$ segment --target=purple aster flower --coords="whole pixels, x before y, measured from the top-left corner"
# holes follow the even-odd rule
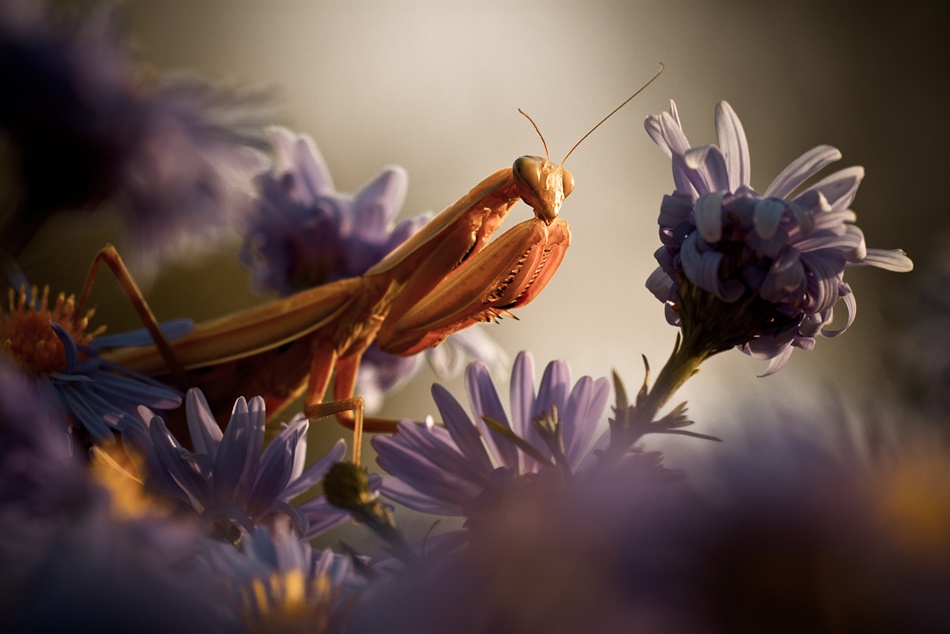
[[[319,285],[361,275],[420,228],[428,219],[423,216],[402,221],[393,228],[392,221],[402,205],[406,195],[407,175],[402,168],[392,166],[383,170],[354,196],[336,192],[325,161],[310,137],[296,134],[285,128],[272,126],[269,130],[275,156],[273,170],[259,175],[256,180],[259,195],[254,216],[250,219],[240,259],[252,270],[254,289],[262,293],[274,292],[284,296]]]
[[[263,398],[255,397],[248,403],[242,396],[235,403],[231,418],[224,433],[216,421],[202,393],[192,388],[186,395],[187,422],[194,451],[188,451],[168,430],[163,419],[144,409],[140,412],[147,424],[147,429],[132,428],[123,436],[124,442],[145,459],[145,480],[150,487],[178,501],[183,508],[191,509],[226,537],[233,535],[235,530],[250,532],[258,525],[271,525],[289,516],[299,533],[308,539],[346,522],[350,514],[331,506],[322,495],[292,507],[291,501],[317,484],[333,464],[341,460],[345,453],[345,441],[339,440],[326,455],[308,467],[304,468],[309,420],[299,414],[286,424],[272,441],[264,449],[265,415]]]
[[[93,478],[85,460],[71,450],[58,413],[51,409],[35,384],[5,361],[0,359],[0,571],[0,630],[7,632],[50,631],[177,631],[184,619],[186,631],[215,631],[220,626],[214,613],[215,605],[226,597],[210,588],[212,577],[191,564],[202,536],[194,527],[153,513],[133,515],[120,512],[117,497]]]
[[[9,311],[0,311],[0,352],[13,361],[60,407],[64,417],[77,427],[86,431],[95,442],[113,442],[113,431],[124,431],[129,425],[142,426],[136,411],[141,404],[161,411],[177,408],[181,403],[180,393],[149,377],[126,369],[119,365],[101,358],[97,353],[104,348],[148,345],[152,341],[145,329],[102,337],[104,326],[90,332],[86,330],[93,311],[80,315],[73,296],[59,295],[54,305],[50,306],[48,287],[40,294],[35,286],[28,293],[25,285],[18,294],[10,290]],[[190,320],[176,320],[160,325],[166,337],[173,339],[187,333],[194,326]]]
[[[256,182],[259,195],[241,252],[241,259],[251,269],[254,289],[263,293],[274,292],[282,296],[342,279],[360,276],[425,224],[430,216],[423,215],[392,224],[403,203],[407,188],[407,175],[402,168],[392,166],[384,169],[354,196],[336,192],[327,165],[313,140],[305,135],[296,135],[286,128],[272,127],[270,132],[275,155],[273,170],[258,176]],[[372,411],[380,405],[383,393],[397,388],[409,380],[420,367],[420,356],[402,357],[382,352],[374,342],[362,356],[356,391],[365,401],[367,410]],[[478,358],[493,368],[507,363],[504,353],[487,335],[474,328],[452,336],[441,346],[425,353],[434,370],[442,377],[458,372],[466,359]]]
[[[216,541],[207,541],[205,558],[211,569],[223,578],[240,621],[248,631],[311,632],[342,631],[341,622],[346,616],[350,598],[363,582],[355,573],[349,556],[337,555],[330,550],[316,551],[293,531],[280,526],[272,529],[257,527],[252,534],[242,537],[239,548]]]
[[[765,374],[776,372],[788,359],[794,347],[811,350],[817,336],[834,337],[845,331],[855,317],[856,303],[850,287],[843,279],[845,266],[868,265],[899,272],[912,270],[912,262],[901,250],[868,249],[850,206],[863,175],[863,168],[853,167],[838,171],[798,193],[792,193],[809,178],[842,155],[830,146],[818,146],[795,160],[760,194],[751,188],[749,152],[743,128],[732,108],[723,101],[716,109],[716,127],[720,146],[689,147],[673,103],[669,112],[649,116],[644,124],[652,139],[673,159],[674,193],[664,197],[659,216],[661,247],[655,255],[660,265],[647,281],[647,286],[667,307],[667,320],[688,330],[705,329],[713,331],[709,336],[713,353],[736,346],[756,358],[772,360]],[[842,298],[850,315],[842,329],[829,329],[835,304]],[[711,313],[716,310],[721,326],[697,323],[712,320]]]
[[[162,259],[208,245],[208,239],[221,236],[250,200],[251,177],[266,167],[266,157],[252,146],[260,143],[261,110],[247,98],[215,89],[197,80],[153,80],[120,39],[113,10],[97,7],[78,19],[59,19],[43,1],[13,0],[0,6],[0,89],[6,96],[0,106],[0,127],[15,153],[20,190],[15,210],[0,231],[0,249],[15,257],[50,216],[64,210],[93,208],[108,197],[119,202],[131,248],[126,249],[132,263],[145,274],[153,274]]]
[[[518,480],[559,467],[574,471],[586,467],[593,439],[608,398],[609,384],[606,378],[594,379],[585,376],[573,385],[568,364],[562,361],[552,361],[545,370],[538,391],[534,391],[534,370],[531,355],[522,351],[515,360],[511,379],[510,422],[484,364],[476,362],[469,365],[466,376],[466,387],[475,423],[447,390],[438,384],[433,386],[433,397],[446,426],[420,425],[404,420],[400,422],[398,432],[392,436],[377,435],[372,440],[379,466],[392,475],[383,479],[382,493],[388,497],[416,510],[447,515],[471,515],[483,493],[507,481]],[[557,423],[546,431],[533,422],[544,417]],[[496,421],[510,433],[503,433],[486,424],[483,417]],[[560,436],[560,447],[549,442],[555,436]],[[512,440],[511,433],[523,440],[524,445]]]

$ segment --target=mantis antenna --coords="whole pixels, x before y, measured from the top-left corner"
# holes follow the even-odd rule
[[[644,84],[629,97],[625,100],[588,131],[569,151],[559,165],[563,166],[563,164],[571,154],[584,140],[607,120],[617,112],[638,95],[651,84],[662,74],[665,69],[665,65],[660,61],[658,71]]]
[[[528,119],[538,134],[541,139],[545,152],[545,160],[549,162],[549,153],[547,145],[545,140],[537,125],[534,121],[529,115],[519,108],[518,107],[518,112]]]

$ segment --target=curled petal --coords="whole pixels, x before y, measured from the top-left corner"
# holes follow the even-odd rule
[[[697,233],[690,235],[684,243],[681,253],[683,269],[688,278],[700,287],[726,302],[733,302],[739,299],[743,293],[742,284],[734,280],[730,280],[724,283],[720,278],[719,274],[726,255],[702,246],[700,240],[696,239]]]
[[[753,221],[753,225],[757,234],[762,238],[767,239],[775,235],[783,216],[786,206],[784,201],[773,198],[767,198],[767,199],[756,201],[754,208]]]
[[[821,193],[832,211],[840,211],[846,209],[853,201],[860,183],[864,176],[864,168],[860,166],[853,166],[836,172],[825,178],[801,193],[793,200],[806,199],[815,192]]]
[[[842,283],[841,299],[844,301],[848,314],[847,320],[844,326],[839,329],[821,329],[821,335],[827,337],[832,338],[844,333],[852,324],[856,316],[856,299],[848,284]]]
[[[806,180],[829,164],[841,159],[841,152],[832,146],[820,145],[805,153],[790,164],[777,176],[763,193],[762,197],[788,198],[791,193]]]
[[[721,191],[700,196],[695,203],[695,218],[697,230],[704,240],[711,244],[719,241],[722,236],[722,203],[725,193]]]
[[[646,282],[646,287],[656,298],[662,302],[669,301],[672,287],[673,281],[663,269],[658,267],[651,273]]]

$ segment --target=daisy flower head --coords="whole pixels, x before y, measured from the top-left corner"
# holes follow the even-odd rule
[[[94,311],[81,312],[74,298],[61,293],[54,302],[50,302],[48,286],[41,291],[21,285],[18,293],[10,288],[8,309],[0,312],[0,354],[11,360],[36,382],[38,386],[58,404],[66,420],[88,432],[94,442],[113,442],[115,430],[121,432],[129,426],[142,425],[136,410],[142,405],[159,410],[175,409],[182,403],[180,393],[149,377],[126,369],[99,356],[99,351],[105,348],[149,345],[152,339],[144,329],[115,335],[103,335],[104,327],[89,330],[89,321]],[[163,332],[170,340],[186,334],[194,326],[190,320],[176,320],[160,325]]]
[[[353,593],[363,582],[354,571],[350,556],[336,554],[330,550],[315,550],[293,530],[280,524],[272,528],[258,527],[251,533],[243,536],[238,547],[212,540],[205,542],[203,560],[212,573],[222,579],[236,612],[235,617],[248,631],[311,632],[342,631],[339,622],[345,615]]]
[[[817,336],[834,337],[844,332],[855,318],[856,302],[850,287],[843,279],[845,266],[871,266],[899,272],[912,270],[912,261],[900,250],[868,249],[851,206],[864,172],[862,167],[845,168],[796,193],[801,184],[842,156],[837,149],[824,145],[813,148],[788,165],[760,195],[750,184],[750,162],[748,144],[740,121],[726,101],[716,107],[716,124],[719,146],[689,147],[674,102],[668,112],[649,116],[644,124],[649,135],[672,159],[675,191],[663,197],[659,217],[661,246],[655,255],[660,266],[647,280],[647,288],[666,305],[668,322],[683,327],[685,340],[694,335],[706,339],[712,353],[736,346],[756,358],[772,360],[765,374],[772,374],[786,363],[794,347],[811,350]],[[841,329],[829,328],[838,299],[844,300],[849,317]]]
[[[259,525],[269,526],[290,519],[299,534],[308,539],[348,521],[349,513],[330,505],[323,495],[293,506],[290,502],[315,486],[332,466],[343,458],[346,449],[344,440],[339,440],[326,455],[305,468],[308,421],[302,414],[281,425],[281,430],[265,449],[264,440],[266,415],[263,398],[237,399],[227,428],[222,432],[200,390],[192,389],[186,393],[186,416],[193,451],[189,451],[168,430],[163,419],[144,408],[140,412],[147,426],[133,429],[122,438],[144,461],[146,485],[178,502],[180,508],[199,514],[220,537],[230,538],[242,531],[251,532]],[[379,485],[378,476],[370,482],[375,490]]]
[[[251,271],[255,291],[286,296],[312,287],[362,275],[423,226],[429,219],[428,213],[394,223],[406,197],[408,178],[405,170],[397,166],[386,167],[354,195],[336,191],[327,164],[310,136],[296,134],[282,126],[268,128],[274,155],[274,167],[256,178],[257,198],[249,219],[240,259]],[[368,411],[374,411],[381,405],[383,394],[405,384],[420,368],[422,356],[401,357],[383,352],[374,342],[363,355],[358,377],[357,391],[364,400]],[[465,359],[479,359],[494,367],[508,362],[496,343],[476,328],[451,336],[440,348],[426,350],[425,357],[440,377],[457,373]]]
[[[510,400],[510,418],[503,406],[485,365],[476,361],[469,365],[466,374],[466,389],[474,420],[468,416],[463,406],[441,385],[433,385],[433,396],[445,426],[400,421],[398,432],[392,436],[377,435],[372,440],[379,466],[391,475],[383,479],[382,494],[415,510],[445,515],[470,516],[484,493],[507,481],[530,478],[537,474],[546,475],[556,470],[571,473],[584,467],[608,398],[609,384],[606,378],[593,379],[586,376],[573,383],[568,363],[554,360],[546,368],[536,392],[534,386],[534,367],[531,355],[522,351],[516,358],[511,377]],[[496,425],[485,423],[485,418],[495,421]]]

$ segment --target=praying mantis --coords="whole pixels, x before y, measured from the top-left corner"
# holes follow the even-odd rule
[[[137,307],[150,320],[155,346],[116,350],[102,355],[132,370],[159,377],[169,375],[185,386],[200,386],[215,412],[229,412],[236,395],[262,395],[269,416],[273,416],[305,390],[305,413],[311,420],[334,415],[343,426],[370,432],[393,432],[394,421],[364,420],[362,399],[354,393],[361,356],[374,340],[387,353],[408,356],[440,343],[448,336],[478,322],[494,320],[532,301],[546,286],[561,263],[572,237],[567,223],[558,217],[563,200],[573,191],[574,177],[562,166],[576,147],[592,132],[655,80],[663,70],[663,65],[653,77],[584,135],[558,165],[551,162],[543,137],[545,157],[521,156],[509,167],[494,172],[358,278],[343,279],[198,325],[191,333],[170,343],[164,340],[142,299]],[[521,200],[533,209],[533,215],[490,242],[506,215]],[[135,285],[127,275],[124,282],[116,252],[106,249],[97,258],[89,279],[102,261],[116,272],[124,286]],[[324,400],[332,378],[332,401]],[[88,295],[89,282],[80,302],[82,308]]]

